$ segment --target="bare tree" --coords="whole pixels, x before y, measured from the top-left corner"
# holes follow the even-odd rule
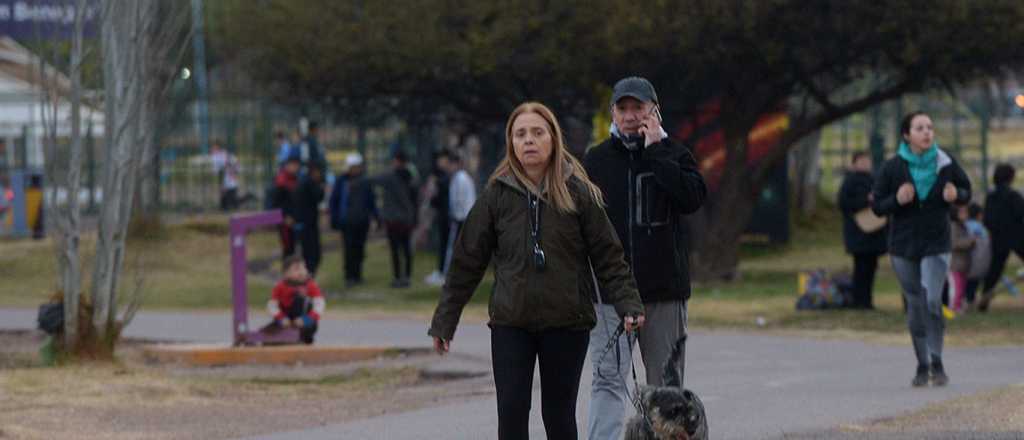
[[[103,59],[105,109],[107,133],[102,187],[104,198],[100,214],[97,245],[91,292],[93,308],[92,323],[100,338],[110,344],[116,339],[118,330],[116,323],[117,298],[116,294],[124,260],[127,228],[131,213],[138,163],[139,116],[142,109],[143,97],[142,78],[140,64],[143,47],[143,30],[149,17],[143,11],[152,3],[148,1],[104,0],[102,6],[101,43]]]
[[[46,171],[48,181],[48,194],[45,199],[49,229],[56,233],[55,248],[59,274],[59,286],[64,301],[64,348],[69,351],[75,351],[79,344],[79,329],[78,314],[82,274],[79,246],[79,233],[80,213],[77,196],[80,188],[82,156],[81,113],[82,87],[83,31],[87,8],[85,0],[76,0],[74,7],[74,27],[69,67],[70,81],[62,76],[55,67],[48,64],[43,55],[38,58],[38,74],[41,87],[41,114]],[[70,115],[71,139],[65,156],[58,142],[58,130],[65,115],[61,109],[65,94],[70,96]],[[58,195],[60,188],[67,194],[66,202],[61,204]]]

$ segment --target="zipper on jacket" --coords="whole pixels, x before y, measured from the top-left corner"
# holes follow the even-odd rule
[[[628,236],[630,255],[630,268],[635,272],[635,258],[633,238],[634,212],[634,188],[633,165],[634,161],[633,152],[627,150],[627,154],[629,158],[628,177],[627,185],[628,199],[627,235]]]

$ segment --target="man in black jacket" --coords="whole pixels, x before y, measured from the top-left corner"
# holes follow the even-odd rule
[[[886,235],[887,228],[883,227],[875,231],[867,232],[861,229],[854,219],[855,215],[871,206],[871,194],[874,182],[872,174],[872,158],[864,150],[853,153],[851,167],[845,177],[838,196],[839,207],[843,215],[843,234],[846,251],[854,257],[853,289],[853,308],[864,309],[874,309],[872,298],[873,286],[879,257],[885,253],[887,248]]]
[[[619,81],[614,87],[611,103],[612,120],[611,137],[588,151],[583,162],[590,179],[601,188],[605,198],[607,214],[623,244],[626,259],[634,274],[645,309],[647,323],[637,333],[648,385],[661,385],[663,372],[673,347],[684,343],[687,319],[686,302],[690,295],[690,286],[686,240],[682,215],[696,212],[704,202],[707,190],[691,152],[685,147],[670,139],[662,127],[658,100],[653,85],[644,78],[630,77]],[[629,343],[626,337],[620,337],[616,349],[609,356],[604,351],[620,322],[614,311],[599,294],[597,310],[598,322],[591,333],[590,348],[594,371],[589,423],[589,439],[621,438],[625,408],[629,399],[624,379],[629,372]],[[683,377],[684,356],[680,356],[678,363],[679,377]]]
[[[994,171],[993,180],[996,188],[987,196],[983,216],[985,226],[991,233],[992,257],[988,274],[985,278],[983,292],[977,309],[983,313],[987,310],[994,296],[994,289],[1002,277],[1006,262],[1012,250],[1024,261],[1024,197],[1011,187],[1015,177],[1015,168],[1008,164],[999,164]]]
[[[301,245],[303,258],[311,277],[315,277],[322,255],[319,220],[320,214],[319,205],[323,201],[325,194],[323,175],[324,164],[320,162],[310,162],[307,175],[302,177],[295,191],[294,198],[294,208],[295,222],[293,228],[298,236]]]

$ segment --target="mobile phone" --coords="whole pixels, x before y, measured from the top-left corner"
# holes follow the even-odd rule
[[[659,122],[663,122],[663,119],[661,114],[660,113],[659,105],[658,104],[654,104],[650,113],[656,116]]]

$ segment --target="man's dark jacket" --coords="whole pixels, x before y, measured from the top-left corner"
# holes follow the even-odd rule
[[[838,195],[838,204],[843,216],[843,234],[845,247],[848,253],[855,255],[860,254],[884,254],[887,249],[887,226],[870,233],[865,232],[856,224],[855,217],[857,213],[870,207],[869,196],[873,190],[874,179],[871,173],[859,171],[852,171],[846,174]]]
[[[994,244],[1003,248],[1014,249],[1020,248],[1024,241],[1024,197],[1008,185],[1001,185],[987,195],[984,210],[984,224],[991,234]]]
[[[688,299],[691,294],[686,231],[682,216],[697,211],[706,199],[707,189],[690,149],[668,138],[644,148],[629,150],[615,135],[607,140],[589,150],[584,159],[584,165],[590,178],[603,191],[607,213],[623,245],[626,259],[635,275],[640,295],[644,303]]]

